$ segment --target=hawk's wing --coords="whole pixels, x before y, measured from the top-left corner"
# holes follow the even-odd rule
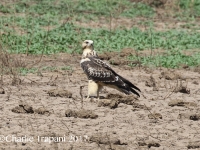
[[[118,77],[116,73],[112,70],[110,66],[101,60],[97,57],[89,57],[85,59],[86,60],[81,62],[81,66],[84,71],[88,77],[88,79],[93,80],[99,82],[97,81],[104,82],[114,82],[118,80]]]

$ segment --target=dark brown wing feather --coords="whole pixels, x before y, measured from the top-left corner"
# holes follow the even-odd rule
[[[104,82],[114,82],[116,81],[115,77],[116,78],[115,74],[111,71],[113,70],[107,69],[109,68],[104,67],[100,64],[96,63],[91,59],[91,61],[86,61],[81,63],[81,66],[84,71],[86,74],[89,80]]]

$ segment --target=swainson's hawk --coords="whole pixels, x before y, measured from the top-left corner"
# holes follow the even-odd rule
[[[97,55],[96,51],[94,51],[93,41],[91,40],[86,40],[82,43],[83,55],[82,53],[82,58],[80,62],[80,64],[83,70],[87,76],[89,81],[88,86],[88,94],[87,98],[89,98],[89,96],[92,96],[97,95],[98,100],[99,98],[99,91],[104,87],[102,86],[107,86],[115,89],[128,95],[132,93],[137,94],[135,95],[140,96],[137,91],[141,92],[140,91],[140,89],[134,85],[129,81],[116,73],[109,65],[100,59],[99,58]]]

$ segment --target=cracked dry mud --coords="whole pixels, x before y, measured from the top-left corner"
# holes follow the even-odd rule
[[[80,56],[72,56],[65,54],[58,54],[51,57],[46,57],[35,67],[52,66],[56,67],[67,66],[71,66],[72,70],[65,70],[45,71],[40,74],[27,74],[27,76],[20,76],[20,82],[13,84],[12,78],[8,75],[3,75],[3,83],[0,94],[0,114],[1,118],[0,127],[0,135],[8,135],[33,137],[35,141],[29,142],[0,142],[0,147],[7,149],[55,149],[94,150],[109,149],[118,150],[149,149],[163,150],[164,149],[177,150],[198,149],[200,146],[200,127],[199,123],[200,115],[199,111],[200,109],[200,87],[199,83],[200,79],[200,72],[196,70],[177,70],[161,68],[157,69],[141,67],[131,68],[125,65],[120,66],[116,64],[112,66],[115,71],[132,82],[142,90],[140,99],[133,95],[127,96],[113,89],[105,88],[101,93],[101,99],[92,101],[84,99],[87,94],[87,79],[79,65]],[[38,141],[38,135],[41,140],[41,137],[61,137],[65,136],[65,141],[53,142]],[[80,87],[82,87],[83,100],[80,94]],[[40,58],[35,57],[31,60]],[[182,90],[184,86],[185,91]]]

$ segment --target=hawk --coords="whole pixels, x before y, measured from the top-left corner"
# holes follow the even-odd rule
[[[82,44],[82,48],[83,52],[81,62],[80,60],[80,64],[85,74],[87,75],[88,79],[88,94],[87,98],[88,98],[95,95],[99,100],[99,93],[103,87],[103,86],[107,86],[115,89],[128,95],[130,95],[132,93],[138,95],[136,96],[140,96],[137,91],[141,92],[140,89],[133,84],[129,81],[116,73],[110,66],[99,58],[95,50],[94,49],[93,41],[91,40],[85,40]]]

